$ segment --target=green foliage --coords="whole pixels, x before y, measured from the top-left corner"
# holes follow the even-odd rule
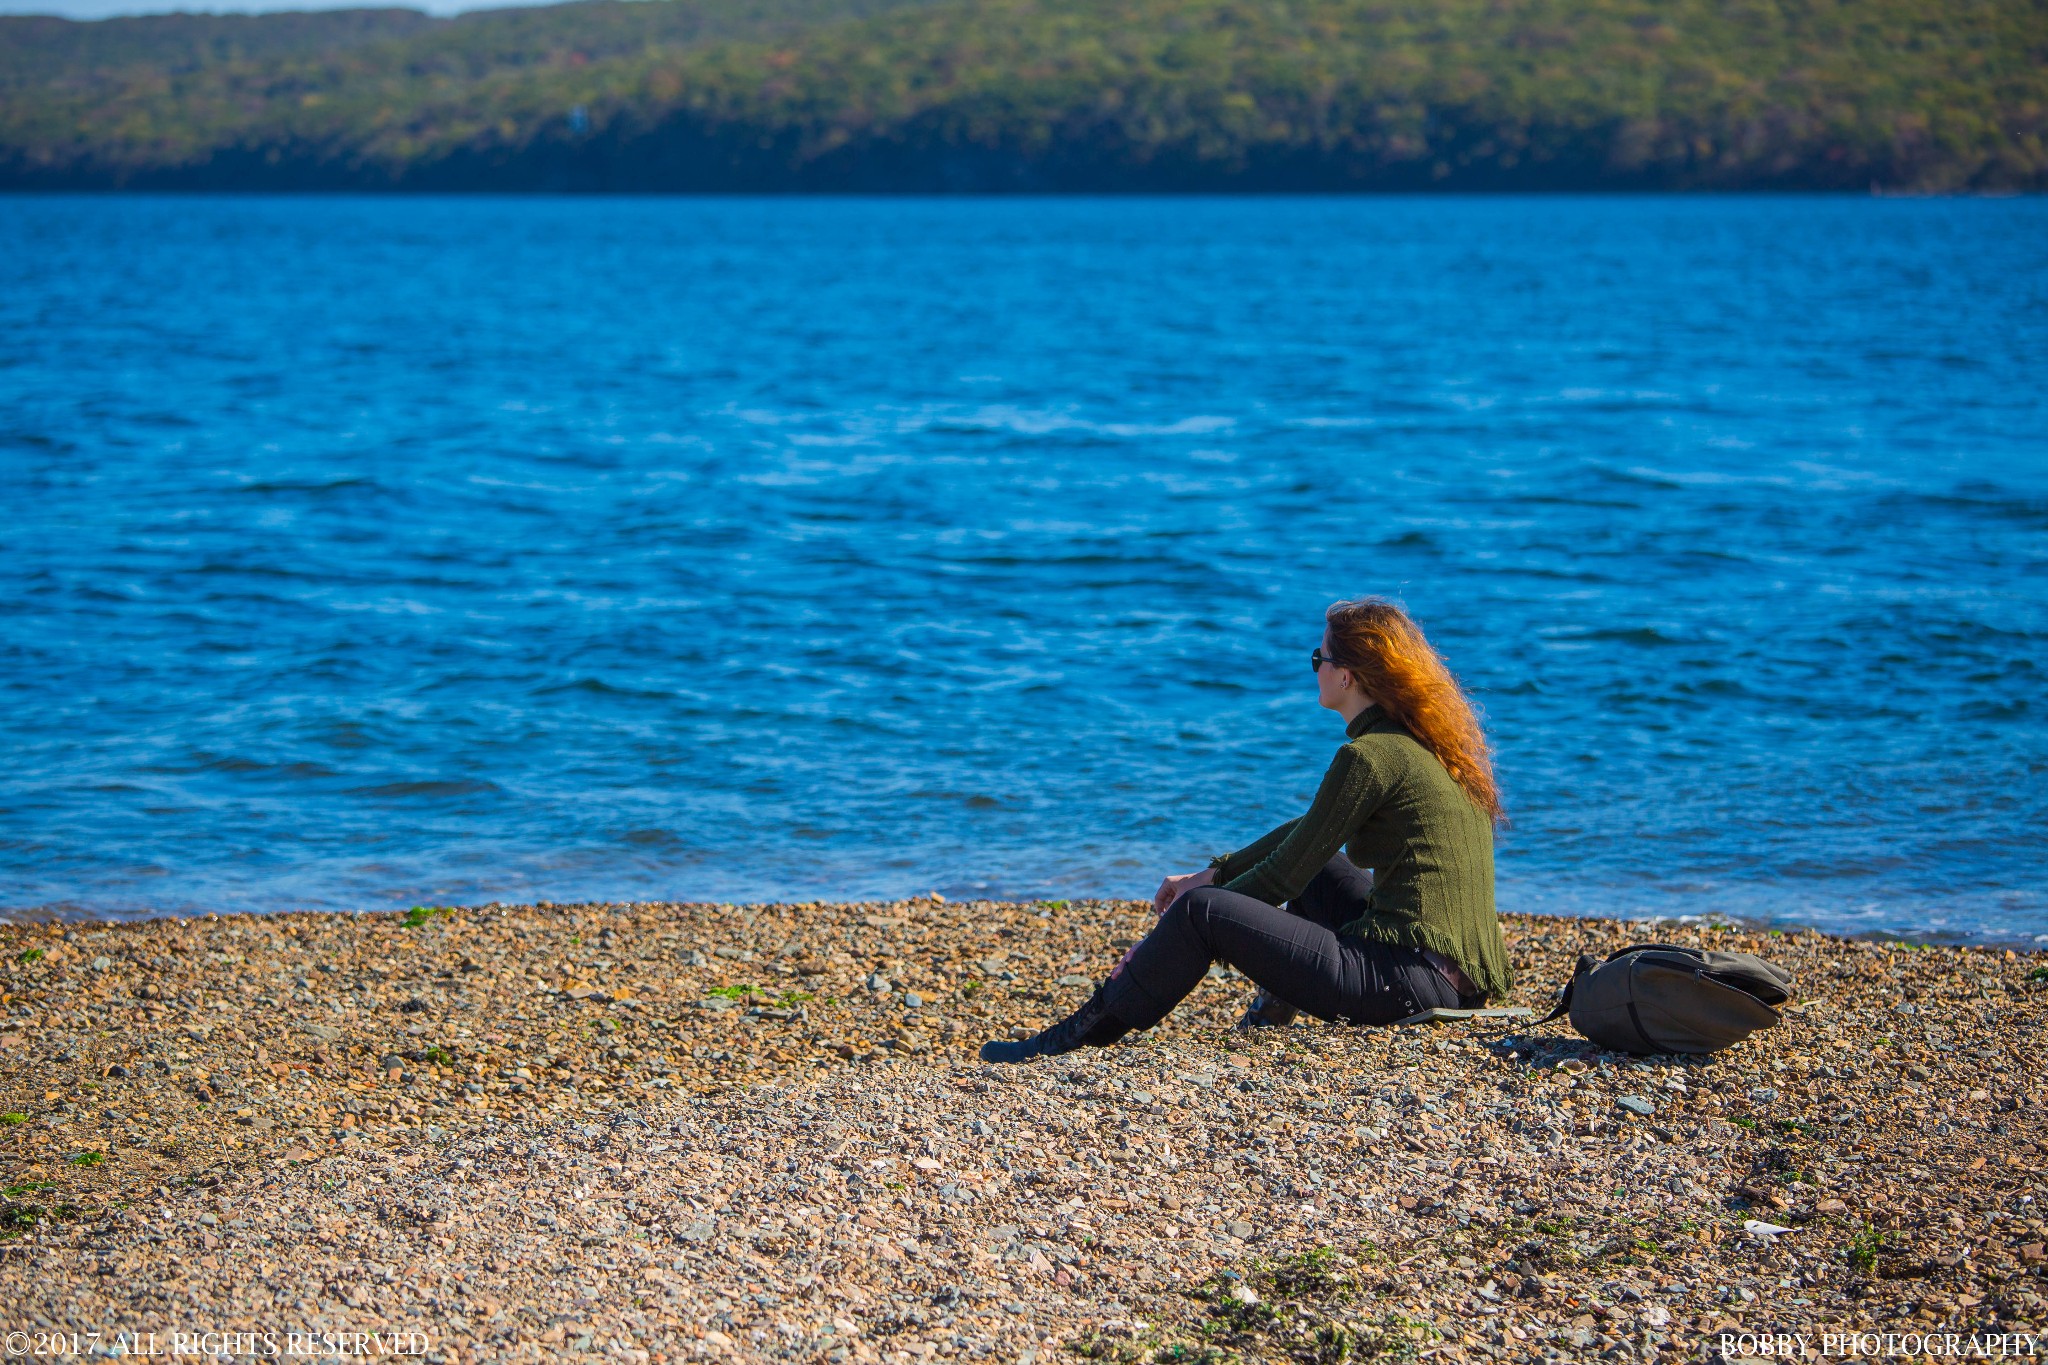
[[[372,41],[411,36],[434,23],[425,14],[404,9],[350,10],[249,15],[163,15],[112,23],[77,23],[43,16],[0,18],[0,86],[37,83],[54,71],[93,72],[140,68],[183,72],[209,65],[342,52]]]
[[[19,964],[29,964],[40,960],[46,955],[45,950],[38,948],[25,950],[16,956],[15,961]]]
[[[1891,1233],[1877,1229],[1868,1224],[1863,1224],[1853,1233],[1844,1254],[1849,1266],[1858,1273],[1869,1274],[1874,1271],[1881,1255],[1893,1247],[1894,1239]]]
[[[1923,191],[2048,188],[2048,9],[2034,0],[1857,0],[1239,0],[652,0],[587,2],[432,19],[390,11],[69,21],[0,18],[0,185],[505,189],[907,189],[1888,188]]]
[[[48,1207],[5,1200],[0,1202],[0,1239],[8,1238],[31,1229],[45,1219],[60,1221],[77,1216],[80,1211],[78,1206],[65,1202]]]
[[[1117,1338],[1098,1330],[1068,1343],[1068,1349],[1081,1359],[1103,1362],[1107,1365],[1140,1365],[1153,1358],[1153,1352],[1141,1343]]]
[[[1335,1249],[1326,1246],[1313,1248],[1275,1263],[1269,1271],[1269,1281],[1275,1298],[1289,1300],[1312,1296],[1324,1298],[1343,1295],[1347,1282]]]
[[[2031,970],[2027,979],[2031,981],[2048,981],[2048,966],[2040,966]]]
[[[451,915],[455,912],[452,906],[414,906],[407,911],[401,921],[402,927],[413,928],[423,925],[436,916]]]
[[[101,1165],[105,1160],[104,1154],[96,1151],[83,1151],[68,1157],[68,1164],[75,1167],[91,1167]]]
[[[423,1050],[424,1059],[431,1063],[442,1066],[454,1066],[455,1059],[451,1052],[438,1045],[430,1045]]]
[[[27,1181],[0,1188],[0,1196],[9,1199],[17,1199],[23,1195],[55,1188],[54,1182],[44,1181]]]
[[[708,996],[738,1001],[749,998],[756,993],[757,988],[750,984],[714,988],[706,992]]]
[[[0,1114],[0,1125],[13,1126],[26,1123],[28,1119],[27,1114],[17,1111],[8,1111]]]
[[[1206,1316],[1196,1333],[1225,1359],[1292,1360],[1328,1365],[1351,1361],[1417,1359],[1443,1335],[1434,1322],[1384,1307],[1378,1270],[1366,1270],[1366,1260],[1325,1246],[1268,1262],[1251,1264],[1243,1274],[1225,1270],[1215,1274],[1192,1294],[1204,1304]],[[1160,1343],[1147,1354],[1103,1352],[1104,1358],[1158,1361],[1198,1358],[1184,1349]]]

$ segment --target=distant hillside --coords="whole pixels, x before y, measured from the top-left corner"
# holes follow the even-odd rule
[[[39,16],[0,16],[0,86],[58,84],[122,70],[149,68],[164,73],[180,73],[215,64],[337,52],[369,42],[415,35],[437,21],[411,9],[361,9],[249,15],[164,15],[86,22]]]
[[[1802,189],[1933,191],[2048,189],[2048,0],[1201,0],[597,0],[436,20],[399,10],[99,21],[0,19],[0,186],[237,189],[681,190]]]

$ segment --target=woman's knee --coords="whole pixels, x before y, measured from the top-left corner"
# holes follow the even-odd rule
[[[1225,913],[1229,902],[1236,895],[1213,886],[1195,888],[1184,893],[1169,906],[1167,914],[1177,914],[1192,925],[1200,927],[1211,923]]]
[[[1215,887],[1202,887],[1187,892],[1175,901],[1166,913],[1176,917],[1190,934],[1214,952],[1240,936],[1240,931],[1276,913],[1275,908],[1242,894]]]

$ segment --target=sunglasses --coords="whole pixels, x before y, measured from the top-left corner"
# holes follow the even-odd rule
[[[1312,651],[1311,659],[1312,671],[1319,673],[1322,666],[1327,663],[1335,665],[1336,661],[1332,658],[1323,654],[1319,646]]]

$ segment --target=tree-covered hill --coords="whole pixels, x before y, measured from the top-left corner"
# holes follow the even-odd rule
[[[214,64],[336,52],[365,43],[416,35],[436,21],[415,10],[394,8],[245,15],[168,14],[83,23],[50,16],[0,16],[0,87],[53,85],[118,71],[148,68],[175,74]]]
[[[2048,188],[2048,0],[924,0],[592,0],[434,20],[400,10],[100,21],[0,20],[0,186],[53,187],[731,190],[1094,190],[1491,188],[2025,190]]]

